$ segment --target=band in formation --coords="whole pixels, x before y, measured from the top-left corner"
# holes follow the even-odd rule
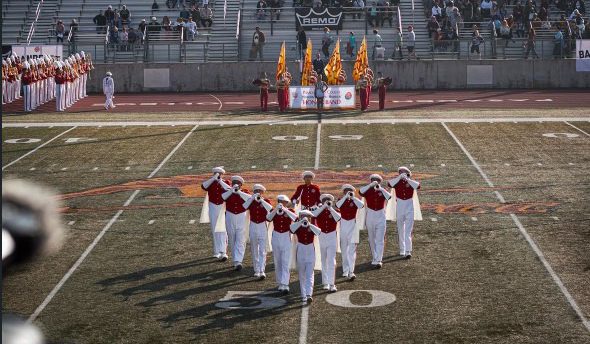
[[[278,195],[275,203],[264,197],[266,189],[262,184],[254,184],[251,192],[244,187],[244,179],[240,176],[232,176],[230,180],[224,179],[225,170],[221,167],[212,168],[213,176],[201,184],[206,193],[200,219],[200,223],[210,223],[214,257],[222,261],[228,261],[228,245],[234,269],[240,272],[246,249],[246,242],[250,242],[254,277],[261,279],[266,278],[265,268],[267,252],[272,252],[276,276],[277,289],[285,294],[289,292],[290,270],[298,270],[302,301],[306,303],[313,301],[314,270],[321,270],[321,285],[330,292],[335,292],[336,255],[341,252],[343,276],[351,281],[355,279],[356,255],[360,230],[366,229],[372,259],[371,264],[375,269],[382,268],[385,246],[386,220],[397,221],[399,254],[407,259],[412,257],[412,235],[414,220],[421,220],[422,216],[416,190],[420,189],[420,183],[412,178],[412,172],[403,166],[398,169],[398,175],[386,182],[388,189],[382,186],[384,178],[378,174],[370,175],[369,182],[358,190],[351,184],[342,185],[340,198],[330,194],[322,194],[319,185],[313,183],[315,176],[312,171],[305,171],[302,176],[305,183],[298,186],[292,196]]]
[[[28,59],[14,55],[3,59],[2,70],[2,104],[8,104],[23,97],[24,111],[30,112],[55,98],[56,104],[56,111],[61,112],[70,107],[80,99],[87,97],[86,86],[90,71],[94,69],[90,55],[82,51],[68,57],[62,61],[54,57],[46,55]]]

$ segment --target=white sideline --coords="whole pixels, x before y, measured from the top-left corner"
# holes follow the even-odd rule
[[[576,126],[572,124],[567,121],[564,121],[566,124],[572,127],[582,133],[589,137],[590,137],[590,134],[587,132]]]
[[[86,249],[78,259],[62,278],[45,299],[30,316],[27,321],[30,323],[34,321],[52,300],[59,291],[71,276],[88,256],[104,235],[112,226],[124,211],[122,208],[115,214],[94,240]],[[198,125],[195,125],[190,132],[185,135],[184,137],[164,159],[150,174],[147,178],[149,179],[153,177],[171,157],[198,127]],[[141,190],[135,190],[132,194],[126,201],[123,206],[126,207],[133,201],[140,191]]]
[[[529,234],[515,214],[511,212],[510,216],[518,228],[521,234],[535,253],[558,287],[582,322],[583,326],[590,332],[590,323],[581,310],[575,300],[565,286],[545,257],[543,253]],[[475,160],[460,141],[445,123],[441,123],[442,125],[468,158],[489,186],[493,188],[494,185]],[[503,196],[497,191],[494,192],[501,203],[505,203]]]
[[[304,304],[302,308],[301,319],[301,326],[299,340],[299,344],[306,344],[307,342],[308,325],[309,319],[309,306],[305,305]]]
[[[316,142],[315,162],[314,163],[314,170],[319,170],[320,156],[321,134],[321,125],[322,125],[321,121],[318,121],[317,125]]]
[[[86,127],[107,126],[170,126],[219,125],[259,125],[272,124],[277,125],[284,124],[288,125],[305,124],[316,124],[318,120],[294,120],[288,121],[276,119],[278,120],[189,120],[167,121],[89,121],[63,122],[7,122],[5,119],[2,123],[2,128],[44,127],[59,126],[63,127],[72,126]],[[556,117],[552,118],[540,117],[491,117],[481,118],[473,117],[425,118],[421,117],[407,118],[392,118],[356,119],[322,119],[322,123],[327,124],[365,124],[369,123],[376,124],[417,123],[451,123],[468,121],[474,123],[505,123],[509,122],[518,123],[523,123],[544,121],[545,122],[583,121],[587,122],[590,121],[590,113],[588,117]]]
[[[3,170],[19,161],[33,153],[57,139],[67,133],[76,128],[76,126],[73,127],[61,133],[30,151],[13,161],[2,167],[2,171]]]

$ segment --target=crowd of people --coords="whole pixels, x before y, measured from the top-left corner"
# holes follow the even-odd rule
[[[81,51],[62,60],[46,55],[28,59],[14,55],[3,59],[2,70],[2,103],[7,104],[19,99],[23,98],[25,112],[30,112],[55,98],[56,104],[56,111],[62,112],[70,107],[80,99],[87,97],[86,86],[89,72],[94,68],[90,55]]]
[[[414,220],[422,220],[417,192],[421,184],[412,178],[412,173],[406,166],[398,168],[398,174],[383,184],[384,178],[378,174],[370,175],[368,183],[358,190],[351,184],[342,184],[340,197],[322,192],[320,186],[313,183],[315,176],[310,170],[302,173],[304,183],[298,186],[291,197],[282,194],[277,196],[275,203],[264,196],[266,189],[263,184],[254,184],[251,192],[244,187],[245,180],[239,175],[232,176],[230,180],[222,179],[226,171],[221,167],[212,168],[213,176],[200,184],[206,194],[202,209],[200,223],[210,223],[213,257],[224,263],[231,257],[233,268],[237,271],[242,271],[247,241],[250,241],[254,277],[261,280],[266,278],[266,260],[268,251],[272,251],[275,268],[277,289],[285,294],[289,293],[291,270],[297,269],[303,303],[313,302],[314,270],[321,270],[321,285],[329,292],[336,292],[336,254],[342,252],[342,277],[352,281],[356,279],[355,268],[360,229],[367,229],[372,268],[378,269],[382,268],[385,249],[386,220],[396,221],[399,255],[406,259],[411,259],[413,250],[412,240]]]

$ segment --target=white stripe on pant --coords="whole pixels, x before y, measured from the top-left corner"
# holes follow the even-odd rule
[[[347,275],[354,273],[355,266],[356,260],[356,254],[357,244],[353,243],[352,242],[354,235],[356,224],[356,219],[349,220],[341,219],[340,222],[340,241],[342,261],[343,273]]]
[[[320,251],[321,255],[322,269],[322,284],[331,286],[335,284],[336,253],[337,249],[337,235],[336,231],[332,231],[334,232],[326,233],[322,232],[319,237]]]
[[[268,235],[266,221],[259,223],[255,223],[251,221],[249,231],[250,242],[254,272],[257,273],[265,273],[266,257],[266,248]]]
[[[296,254],[298,274],[300,283],[301,295],[302,297],[311,296],[313,295],[314,276],[315,254],[315,251],[313,243],[308,245],[297,243],[297,249]]]
[[[219,214],[223,206],[221,204],[219,205],[209,202],[209,216],[210,220],[211,230],[213,245],[213,255],[219,254],[226,255],[227,253],[227,247],[228,237],[227,232],[215,232],[216,225],[218,220]]]
[[[397,226],[399,245],[400,255],[411,254],[412,250],[412,235],[414,220],[414,210],[413,199],[411,198],[407,200],[402,200],[398,198],[397,201],[396,214],[397,212]]]
[[[282,285],[288,286],[290,278],[290,271],[289,271],[291,255],[291,238],[289,232],[280,233],[273,230],[272,237],[272,242],[273,258],[275,267],[276,279],[277,284]]]
[[[245,225],[246,213],[234,214],[226,210],[226,227],[228,239],[229,246],[231,251],[233,261],[235,265],[242,263],[244,257],[246,244],[245,241]]]
[[[385,241],[386,224],[385,209],[382,209],[377,211],[367,208],[366,221],[366,225],[368,233],[369,240],[369,244],[371,249],[372,255],[372,264],[381,263],[383,257]]]
[[[24,110],[28,112],[32,110],[32,86],[30,85],[26,85],[23,87],[24,93]]]

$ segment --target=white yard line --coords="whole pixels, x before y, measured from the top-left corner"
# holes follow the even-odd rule
[[[302,307],[301,320],[301,326],[299,340],[299,344],[306,344],[307,342],[308,325],[309,319],[309,306],[305,305]]]
[[[274,120],[192,120],[188,121],[184,120],[172,121],[103,121],[51,122],[9,122],[3,121],[2,128],[24,128],[25,126],[34,127],[63,127],[76,126],[80,127],[115,126],[169,126],[174,125],[178,126],[211,125],[260,125],[271,124],[278,125],[283,124],[287,125],[302,124],[316,124],[318,120],[294,120],[288,121],[278,119]],[[459,117],[437,118],[424,118],[420,117],[410,118],[386,118],[364,119],[322,119],[322,123],[327,124],[385,124],[408,123],[452,123],[469,121],[473,123],[505,123],[510,122],[517,123],[540,122],[590,121],[590,116],[588,117],[556,117],[552,118],[538,117],[489,117],[481,118]]]
[[[587,136],[590,137],[590,134],[587,132],[576,126],[572,124],[567,121],[564,121],[566,124],[570,126]]]
[[[76,128],[76,126],[73,126],[73,127],[61,133],[49,140],[42,144],[38,146],[34,149],[26,153],[20,157],[13,161],[2,167],[2,171],[3,170],[19,161],[28,156],[52,142],[65,134]]]
[[[590,332],[590,323],[589,321],[579,307],[577,303],[563,283],[552,267],[546,259],[543,253],[529,234],[515,214],[511,212],[510,216],[520,232],[539,259],[558,287],[569,303],[571,307],[576,313],[582,322],[583,326]],[[460,141],[445,123],[442,123],[442,125],[475,167],[482,177],[490,187],[494,187],[494,185],[486,174]],[[505,203],[505,198],[497,191],[494,192],[501,203]]]
[[[125,210],[121,209],[114,215],[93,241],[86,249],[74,264],[67,272],[44,300],[31,315],[28,319],[28,323],[34,321],[52,300],[59,291],[71,276],[88,256],[105,234],[117,220],[123,212]],[[190,132],[185,135],[185,136],[153,171],[147,178],[152,178],[180,147],[196,129],[199,125],[195,125]],[[135,190],[132,194],[126,201],[123,206],[126,207],[133,201],[140,191],[141,190]]]
[[[315,156],[314,169],[317,170],[319,169],[320,159],[321,131],[321,126],[322,124],[319,120],[317,124],[316,143],[316,149]]]

